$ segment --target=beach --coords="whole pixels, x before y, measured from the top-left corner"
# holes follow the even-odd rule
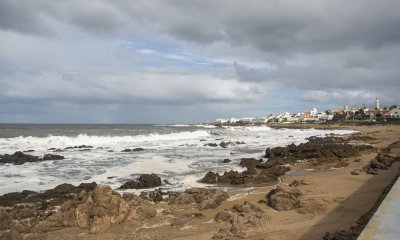
[[[344,135],[351,140],[347,143],[353,146],[367,145],[374,147],[361,151],[353,156],[341,158],[337,161],[293,161],[287,167],[291,169],[272,183],[234,185],[216,184],[217,190],[208,187],[193,189],[192,185],[181,193],[170,193],[164,200],[156,201],[154,197],[139,197],[131,192],[130,196],[123,197],[124,191],[115,193],[109,188],[89,187],[66,199],[60,196],[60,207],[52,209],[53,213],[43,211],[44,217],[35,212],[26,218],[20,216],[24,209],[31,209],[35,208],[24,204],[18,211],[3,207],[2,215],[11,218],[11,212],[15,215],[11,222],[2,221],[2,238],[22,239],[323,239],[327,232],[333,233],[343,230],[349,231],[351,226],[355,226],[360,217],[368,213],[380,197],[385,188],[398,177],[400,164],[396,159],[388,169],[376,171],[376,175],[366,173],[366,166],[370,166],[371,160],[381,156],[399,157],[400,151],[398,144],[387,146],[400,140],[400,125],[376,125],[372,126],[340,126],[338,128],[357,131],[352,135]],[[270,206],[273,195],[269,193],[278,186],[279,192],[289,196],[295,203],[291,209],[290,204],[278,205]],[[86,214],[88,203],[95,213],[86,225],[79,218]],[[98,192],[110,198],[104,199],[95,194]],[[335,129],[339,126],[330,126],[329,129]],[[113,204],[118,207],[108,209]],[[102,211],[97,210],[101,206]]]

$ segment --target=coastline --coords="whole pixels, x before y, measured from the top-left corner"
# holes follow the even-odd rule
[[[185,222],[181,224],[172,224],[165,215],[162,222],[158,219],[147,220],[146,224],[141,226],[132,221],[114,225],[110,230],[92,235],[85,229],[74,227],[65,227],[45,233],[31,233],[23,239],[92,239],[94,235],[96,239],[149,239],[211,239],[220,229],[229,227],[229,223],[214,221],[215,214],[226,209],[231,209],[234,205],[249,202],[262,210],[265,217],[257,228],[252,229],[245,235],[245,239],[322,239],[326,232],[333,232],[347,229],[356,223],[359,218],[371,209],[383,190],[398,174],[399,162],[395,162],[388,170],[379,171],[379,175],[368,175],[364,172],[354,176],[349,172],[362,169],[372,159],[376,156],[376,152],[363,153],[360,157],[352,157],[345,160],[348,165],[340,168],[332,169],[330,164],[324,164],[318,167],[315,171],[304,174],[288,174],[280,178],[280,186],[285,189],[290,189],[289,184],[295,180],[302,180],[307,185],[301,185],[297,187],[308,199],[316,200],[324,206],[324,212],[300,214],[294,210],[286,211],[276,211],[261,201],[274,186],[250,186],[228,187],[229,198],[215,208],[199,211],[194,205],[188,205],[169,208],[162,202],[154,204],[157,211],[168,210],[177,219],[185,217]],[[370,142],[378,150],[386,147],[390,144],[399,140],[400,130],[400,125],[375,125],[373,126],[339,126],[348,129],[355,129],[359,140],[355,139],[354,143],[363,142],[363,137],[371,137]],[[291,171],[305,168],[301,166],[292,166]],[[224,236],[228,239],[240,239],[240,236]],[[194,213],[198,213],[197,217],[186,218],[186,216]],[[391,154],[399,156],[398,150],[392,150]],[[299,126],[291,126],[283,125],[282,128],[294,128]],[[337,125],[329,125],[329,129],[337,129]],[[313,128],[320,127],[326,129],[327,125],[313,126]],[[303,128],[310,128],[309,124]]]

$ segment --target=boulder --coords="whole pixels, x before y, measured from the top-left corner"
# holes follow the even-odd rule
[[[368,165],[363,168],[363,171],[367,173],[368,174],[377,175],[379,170],[386,170],[392,165],[395,160],[397,159],[387,154],[379,153],[378,153],[376,157],[370,161]]]
[[[89,228],[89,232],[92,233],[103,232],[109,228],[114,224],[118,224],[123,222],[129,214],[130,210],[128,203],[123,199],[119,193],[113,191],[109,186],[103,185],[97,185],[95,189],[85,197],[76,209],[75,214],[78,226],[82,228]]]
[[[283,211],[292,210],[296,208],[297,208],[300,199],[298,198],[303,195],[302,194],[297,188],[295,188],[289,191],[285,191],[285,190],[278,186],[277,187],[269,192],[266,197],[267,199],[267,204],[271,207],[278,211]]]
[[[141,174],[138,180],[129,181],[123,184],[120,188],[121,189],[136,189],[153,188],[159,186],[161,186],[161,178],[155,174]]]
[[[226,222],[230,224],[230,227],[226,228],[221,228],[213,237],[213,239],[231,239],[232,236],[246,239],[247,238],[255,234],[260,234],[263,230],[263,225],[267,217],[262,209],[251,203],[246,201],[242,204],[233,206],[232,209],[226,209],[217,213],[214,218],[216,222]]]

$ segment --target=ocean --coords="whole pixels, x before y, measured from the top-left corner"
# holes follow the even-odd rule
[[[137,178],[140,174],[149,173],[154,173],[160,176],[162,180],[166,180],[162,187],[167,190],[180,191],[190,187],[202,187],[207,186],[198,182],[209,170],[220,173],[231,170],[245,170],[239,166],[240,159],[249,157],[262,158],[267,147],[284,146],[293,143],[298,144],[304,142],[311,136],[324,136],[332,133],[337,134],[348,134],[353,132],[346,130],[288,129],[273,129],[265,126],[253,127],[217,127],[210,125],[150,125],[92,124],[0,124],[0,154],[12,154],[17,151],[23,151],[34,150],[26,153],[40,157],[47,153],[63,155],[65,159],[61,160],[26,163],[22,165],[0,164],[0,194],[17,191],[28,190],[38,191],[52,188],[62,183],[79,184],[83,182],[96,182],[100,184],[107,184],[116,189],[125,182]],[[227,148],[206,146],[210,143],[218,143],[223,142],[244,142],[244,144],[231,144]],[[121,151],[128,148],[143,148],[143,151],[127,152]],[[91,146],[91,148],[69,148],[82,145]],[[223,163],[223,159],[231,159],[230,163]],[[61,149],[56,153],[54,149]]]

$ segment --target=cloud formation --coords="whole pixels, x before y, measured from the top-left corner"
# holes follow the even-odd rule
[[[297,0],[201,1],[149,0],[81,1],[41,0],[19,1],[5,0],[0,2],[0,106],[0,121],[5,122],[99,121],[104,122],[188,122],[248,114],[265,115],[272,112],[305,110],[311,106],[326,107],[339,107],[343,103],[372,105],[375,97],[380,97],[383,104],[390,105],[399,103],[400,49],[400,13],[400,2],[393,0],[376,1],[372,0],[339,1],[335,0],[312,0],[305,3]]]

